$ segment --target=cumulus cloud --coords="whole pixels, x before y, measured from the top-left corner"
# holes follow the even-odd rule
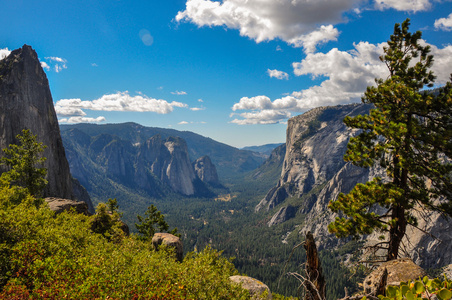
[[[279,123],[286,119],[287,119],[291,116],[290,112],[286,111],[270,110],[262,110],[260,111],[248,112],[237,114],[244,119],[235,119],[230,122],[240,125],[268,124],[272,124]],[[235,114],[230,115],[234,116]]]
[[[289,77],[288,73],[281,71],[275,69],[273,70],[268,69],[267,72],[268,76],[272,78],[276,78],[281,80],[284,79],[288,80],[289,78]]]
[[[194,23],[200,27],[207,26],[222,26],[239,30],[240,34],[259,42],[269,40],[280,39],[296,47],[304,47],[310,51],[318,44],[337,39],[338,31],[330,24],[336,24],[342,21],[342,14],[358,5],[363,0],[319,0],[315,1],[309,0],[231,0],[216,1],[206,0],[187,0],[185,11],[179,11],[175,19],[179,22],[185,21]]]
[[[93,118],[76,116],[74,117],[59,119],[59,123],[97,123],[104,122],[107,120],[102,116],[100,116],[96,118]]]
[[[239,115],[242,119],[235,118],[232,122],[240,125],[249,124],[260,124],[279,123],[290,117],[294,113],[298,113],[319,106],[345,104],[359,102],[367,86],[375,84],[374,78],[386,78],[389,74],[385,65],[379,60],[379,56],[383,54],[383,48],[387,43],[374,45],[367,42],[361,42],[354,45],[354,49],[349,51],[341,51],[333,49],[326,53],[310,53],[302,61],[293,64],[294,74],[300,76],[304,75],[323,80],[320,84],[301,91],[295,91],[278,99],[272,101],[269,97],[263,95],[252,97],[242,97],[239,102],[234,104],[232,108],[234,112],[244,110],[244,113],[232,113],[231,117]],[[437,77],[436,83],[443,84],[449,80],[450,68],[452,64],[452,44],[441,49],[430,44],[435,60],[432,69]],[[420,43],[427,44],[424,40]]]
[[[144,95],[138,95],[132,96],[126,91],[124,92],[119,92],[112,94],[103,95],[101,98],[93,100],[69,99],[60,99],[55,105],[55,109],[58,115],[67,116],[82,116],[86,115],[84,110],[105,111],[124,111],[147,112],[153,112],[161,114],[167,114],[173,111],[174,107],[188,107],[187,104],[175,101],[169,102],[165,100],[150,98]]]
[[[48,70],[50,70],[50,65],[52,65],[52,69],[56,72],[58,73],[64,69],[67,69],[67,60],[63,58],[57,57],[45,57],[45,59],[49,62],[48,64],[44,62],[48,67]]]
[[[427,10],[431,8],[431,4],[430,0],[376,0],[375,2],[376,8],[382,10],[386,9],[391,8],[395,9],[399,11],[407,11],[414,12],[423,11]]]
[[[438,29],[447,31],[451,31],[452,29],[452,13],[445,18],[442,18],[435,20],[434,25],[435,28]],[[1,58],[1,54],[0,56]]]
[[[45,62],[41,62],[41,67],[46,70],[49,71],[50,70],[50,66]]]
[[[187,95],[187,92],[183,91],[174,91],[176,92],[171,92],[171,94],[176,95]]]
[[[336,41],[339,34],[339,31],[331,25],[326,26],[322,25],[320,29],[312,31],[308,34],[298,37],[288,41],[289,43],[296,47],[303,47],[305,53],[310,53],[315,52],[317,45],[323,44],[332,41]]]
[[[0,49],[0,60],[1,60],[7,57],[11,52],[8,48],[2,48],[4,49]]]

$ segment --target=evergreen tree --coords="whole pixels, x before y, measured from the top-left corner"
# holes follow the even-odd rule
[[[357,236],[371,233],[375,230],[389,233],[389,240],[380,243],[387,252],[387,260],[396,259],[408,225],[417,226],[417,221],[413,213],[415,209],[431,210],[452,216],[452,186],[451,179],[452,167],[450,158],[452,153],[452,86],[449,81],[438,93],[423,91],[424,87],[432,87],[435,77],[430,69],[434,60],[429,47],[422,45],[420,30],[413,34],[408,31],[410,23],[408,19],[401,24],[396,24],[384,53],[380,58],[386,65],[389,71],[389,76],[386,80],[376,79],[377,87],[367,87],[362,102],[374,104],[371,114],[345,118],[344,122],[349,127],[362,130],[360,134],[350,140],[344,160],[361,167],[370,167],[378,164],[386,170],[387,178],[377,178],[365,184],[357,184],[349,194],[339,194],[337,201],[330,201],[329,208],[335,212],[343,211],[347,218],[338,218],[329,225],[329,230],[338,237]],[[385,214],[379,215],[372,208],[378,205],[387,209]]]
[[[0,163],[7,166],[9,170],[1,175],[2,181],[16,187],[27,189],[30,194],[36,197],[40,197],[47,182],[45,178],[47,171],[43,166],[46,159],[47,158],[40,156],[46,147],[41,143],[37,142],[37,136],[32,134],[30,130],[22,130],[22,135],[17,135],[16,137],[20,144],[18,145],[12,144],[7,148],[3,149],[4,156],[0,158]]]
[[[148,207],[145,213],[146,217],[144,218],[137,214],[137,218],[140,223],[135,223],[136,228],[140,234],[139,239],[143,240],[147,240],[151,239],[157,230],[161,232],[167,232],[169,228],[169,224],[165,221],[164,216],[160,211],[158,211],[156,205],[152,205]],[[169,233],[179,236],[177,233],[177,227]]]

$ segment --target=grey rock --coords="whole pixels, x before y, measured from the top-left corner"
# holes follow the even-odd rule
[[[205,156],[198,158],[193,164],[193,168],[199,179],[205,183],[215,186],[219,186],[220,184],[216,168],[209,157],[210,156]]]
[[[331,212],[328,208],[329,202],[334,199],[341,193],[348,193],[358,183],[364,183],[371,180],[375,177],[386,178],[385,171],[379,167],[369,168],[359,168],[343,160],[347,144],[350,138],[359,132],[347,128],[343,122],[344,116],[352,116],[360,114],[367,114],[371,106],[363,104],[348,105],[332,107],[320,107],[288,120],[286,151],[280,179],[278,183],[255,208],[256,211],[278,209],[272,216],[276,219],[278,214],[282,212],[281,207],[288,206],[285,202],[287,198],[291,197],[291,205],[298,207],[298,211],[304,215],[304,221],[300,224],[296,224],[296,230],[303,235],[310,231],[315,235],[319,243],[319,248],[335,248],[346,241],[337,238],[328,232],[328,225],[339,215]],[[420,211],[416,216],[418,220],[418,228],[408,227],[406,236],[402,243],[405,247],[400,252],[404,256],[408,256],[417,264],[424,268],[438,268],[452,263],[452,222],[437,213]],[[372,234],[364,238],[367,246],[377,243],[379,234]],[[380,214],[384,214],[384,209],[376,206],[373,211]]]
[[[364,280],[363,285],[365,294],[369,294],[371,293],[375,295],[382,276],[385,269],[387,270],[386,286],[396,286],[400,285],[400,282],[406,282],[409,280],[414,281],[424,277],[426,274],[425,270],[413,263],[414,262],[407,258],[389,261],[382,264],[376,269],[369,274]]]
[[[281,209],[275,214],[274,214],[270,221],[267,224],[269,227],[280,224],[296,216],[297,208],[293,206],[289,205],[287,206],[279,208]]]
[[[47,204],[48,204],[49,208],[57,214],[61,213],[65,211],[70,211],[73,207],[77,213],[79,213],[87,215],[91,215],[91,213],[89,212],[87,203],[80,201],[78,201],[53,197],[48,197],[44,199]]]
[[[228,277],[233,283],[240,284],[242,288],[248,290],[253,300],[267,300],[272,299],[272,295],[268,286],[263,283],[260,281],[251,277],[245,276],[235,275],[235,276]]]
[[[95,209],[88,193],[85,188],[81,185],[77,179],[73,178],[72,179],[74,197],[76,200],[84,202],[87,204],[88,210],[90,214],[94,214],[95,213]]]
[[[38,141],[47,146],[44,152],[46,159],[45,166],[48,171],[47,176],[48,184],[44,191],[44,195],[64,198],[73,199],[72,181],[69,166],[66,157],[59,130],[57,117],[55,112],[47,78],[42,68],[36,53],[30,46],[24,45],[22,48],[12,51],[9,56],[0,61],[0,148],[4,148],[12,144],[17,144],[16,135],[21,134],[23,129],[30,129],[37,137]],[[5,171],[4,167],[0,172]]]
[[[155,250],[158,251],[161,244],[174,249],[176,256],[176,258],[179,262],[183,260],[183,244],[180,238],[168,233],[155,233],[152,239],[152,243]]]

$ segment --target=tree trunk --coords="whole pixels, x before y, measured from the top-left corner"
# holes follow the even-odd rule
[[[389,235],[389,244],[387,257],[387,261],[393,260],[398,258],[399,249],[402,239],[405,235],[407,223],[405,216],[405,207],[396,204],[393,208],[391,219],[395,221],[395,225],[390,228]]]
[[[306,239],[304,247],[306,250],[307,259],[306,266],[306,279],[304,283],[306,290],[305,300],[322,300],[326,299],[325,290],[326,285],[324,277],[322,271],[321,265],[316,246],[313,235],[309,231],[306,236]]]

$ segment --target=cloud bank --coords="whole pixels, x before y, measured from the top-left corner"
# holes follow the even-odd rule
[[[354,49],[349,51],[340,51],[335,48],[326,53],[310,53],[300,62],[293,63],[293,71],[296,76],[308,75],[314,78],[320,78],[324,79],[321,84],[299,91],[295,91],[288,95],[272,101],[268,96],[242,97],[239,102],[233,105],[231,117],[237,116],[232,122],[240,125],[255,124],[271,124],[284,122],[295,113],[299,113],[318,106],[335,105],[359,102],[367,86],[375,84],[374,78],[386,78],[389,74],[385,65],[379,60],[379,56],[383,54],[383,48],[387,43],[376,44],[376,45],[366,42],[361,42],[354,45]],[[452,44],[441,49],[434,45],[430,45],[435,59],[432,69],[437,77],[436,84],[443,84],[449,80],[450,70],[452,63]],[[422,40],[422,44],[428,44]],[[236,111],[247,111],[240,113]]]
[[[207,0],[187,0],[185,10],[179,11],[175,18],[176,22],[190,22],[200,27],[222,26],[227,28],[239,30],[241,36],[245,36],[257,42],[279,39],[295,47],[302,47],[306,53],[314,52],[319,44],[337,40],[339,31],[333,26],[344,21],[344,13],[356,12],[362,9],[375,9],[379,10],[394,9],[400,11],[415,12],[424,11],[430,9],[433,0],[337,0],[333,1],[329,0],[226,0],[219,1]]]
[[[66,119],[61,119],[67,122],[84,122],[82,120],[90,120],[93,122],[99,122],[99,119],[104,117],[94,118],[95,119],[84,118],[86,115],[85,110],[100,111],[118,111],[141,112],[154,112],[160,114],[167,114],[172,112],[176,106],[182,108],[188,107],[188,105],[180,102],[169,102],[165,100],[151,98],[144,95],[139,95],[131,96],[128,91],[104,95],[101,98],[93,100],[69,99],[62,99],[56,102],[55,107],[56,113],[60,116],[71,117]]]

